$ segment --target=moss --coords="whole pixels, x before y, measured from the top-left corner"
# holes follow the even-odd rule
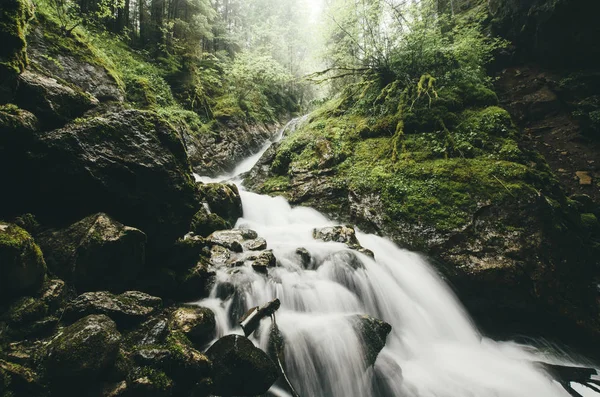
[[[142,367],[140,372],[142,377],[147,377],[155,388],[160,391],[165,392],[171,389],[173,385],[173,381],[163,372],[150,367]]]
[[[220,230],[230,229],[232,225],[224,219],[218,215],[214,213],[209,213],[203,208],[196,213],[192,219],[190,227],[190,231],[197,235],[201,236],[206,237],[215,231]]]
[[[0,37],[2,44],[0,51],[0,69],[6,69],[17,74],[21,73],[26,67],[28,63],[27,55],[26,51],[27,43],[26,39],[28,24],[33,16],[33,4],[28,0],[4,0],[2,6],[2,13],[0,17]]]
[[[579,216],[584,229],[590,232],[598,232],[600,229],[600,225],[596,216],[592,213],[584,213]]]
[[[30,297],[23,297],[14,303],[8,310],[8,320],[13,324],[20,325],[32,322],[40,319],[48,313],[48,305],[41,300]]]
[[[265,192],[273,193],[274,192],[284,192],[288,190],[290,182],[289,177],[285,176],[278,176],[276,177],[270,178],[265,181],[259,189],[260,191]]]
[[[481,84],[469,87],[463,90],[464,103],[468,106],[478,106],[478,107],[498,105],[499,100],[495,92],[488,88]]]

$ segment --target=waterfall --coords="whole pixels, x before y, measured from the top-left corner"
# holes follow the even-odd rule
[[[232,179],[240,188],[244,215],[235,226],[254,230],[265,239],[278,260],[278,266],[269,270],[268,277],[256,272],[249,266],[217,269],[216,282],[210,297],[196,303],[214,310],[217,319],[218,337],[231,333],[243,333],[236,322],[241,312],[276,298],[282,301],[275,317],[284,337],[287,372],[292,383],[302,397],[382,397],[395,396],[418,397],[568,397],[569,393],[542,371],[537,362],[562,363],[562,359],[527,346],[509,342],[496,342],[481,335],[453,293],[422,256],[400,248],[385,238],[358,232],[357,237],[361,245],[374,253],[374,258],[350,249],[342,243],[314,240],[313,229],[336,225],[317,211],[306,207],[292,208],[284,198],[260,195],[244,190],[236,175],[249,170],[268,147],[269,142],[261,152],[239,165],[234,172],[216,179],[198,178],[203,181]],[[363,342],[350,321],[357,314],[367,314],[391,324],[392,330],[374,365],[366,364]],[[257,345],[267,350],[270,321],[265,319],[254,337]],[[224,300],[219,298],[223,285],[234,285],[235,293]],[[600,396],[583,386],[574,384],[574,388],[583,396]],[[300,247],[310,253],[310,264],[303,262],[297,251]],[[275,385],[270,392],[273,396],[289,396]],[[297,127],[298,119],[289,125]]]

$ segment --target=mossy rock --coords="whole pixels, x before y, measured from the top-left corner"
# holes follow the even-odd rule
[[[206,237],[216,231],[229,229],[233,226],[228,222],[218,215],[214,213],[209,213],[206,208],[202,208],[195,214],[192,220],[190,227],[190,231],[195,234],[204,237]]]
[[[46,273],[46,264],[43,257],[42,252],[31,236],[24,230],[15,225],[0,222],[0,296],[5,297],[13,297],[26,294],[32,294],[38,291],[42,285],[44,281]]]
[[[0,136],[0,141],[3,145],[7,145],[13,142],[26,142],[28,137],[29,139],[33,133],[39,129],[39,121],[35,115],[12,104],[0,105],[0,131],[2,131],[2,136]]]
[[[187,337],[196,347],[201,348],[216,336],[216,328],[215,315],[210,309],[202,307],[179,307],[171,315],[171,328],[179,331],[186,335]]]
[[[198,188],[203,199],[208,205],[211,211],[223,218],[226,221],[233,226],[236,223],[237,219],[243,215],[242,205],[239,191],[236,185],[232,184],[209,183],[200,185]]]
[[[23,396],[36,396],[43,395],[44,391],[44,388],[37,373],[25,366],[6,360],[0,359],[0,396],[4,397]]]
[[[48,312],[48,306],[43,300],[30,297],[23,297],[18,300],[9,307],[6,317],[11,325],[16,327],[24,325],[43,318]]]
[[[66,379],[75,379],[79,382],[98,379],[114,364],[118,353],[121,340],[121,335],[117,330],[115,322],[105,315],[91,315],[81,319],[63,330],[58,336],[51,341],[47,348],[44,360],[44,365],[52,383],[57,383],[58,387]]]
[[[29,22],[34,14],[34,8],[32,3],[28,0],[4,0],[0,12],[0,42],[3,44],[0,47],[0,105],[10,101],[17,85],[16,76],[25,70],[28,64],[27,51],[27,43],[26,39]]]
[[[57,275],[75,286],[80,291],[89,291],[108,290],[120,292],[131,287],[132,283],[137,279],[145,264],[146,235],[138,229],[125,226],[102,212],[85,218],[62,230],[45,232],[39,238],[42,245],[49,253],[47,260],[49,268]]]

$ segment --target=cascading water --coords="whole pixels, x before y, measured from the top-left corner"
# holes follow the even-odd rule
[[[347,255],[349,248],[341,243],[317,241],[313,237],[313,229],[335,225],[316,210],[304,207],[292,208],[283,198],[265,196],[246,191],[240,186],[244,217],[239,219],[236,226],[254,230],[265,239],[278,260],[278,266],[269,270],[268,276],[256,272],[249,266],[217,269],[217,281],[210,297],[197,303],[213,310],[217,316],[218,337],[231,333],[243,333],[237,324],[240,313],[276,298],[281,299],[281,307],[277,313],[277,322],[284,337],[286,366],[291,382],[302,397],[377,397],[400,396],[423,397],[536,397],[569,396],[565,389],[543,372],[536,362],[562,363],[560,358],[544,354],[533,348],[508,342],[499,343],[481,336],[449,288],[421,256],[399,248],[387,239],[373,235],[356,233],[360,244],[374,253],[374,259],[357,251]],[[392,330],[374,365],[369,367],[365,355],[364,343],[353,324],[356,314],[368,314],[392,325]],[[237,175],[250,169],[268,147],[268,142],[263,150],[240,164],[233,173],[216,178],[196,178],[206,182],[231,180],[240,185]],[[265,320],[257,333],[256,343],[267,350],[270,321]],[[236,292],[224,301],[218,298],[223,285],[234,286]],[[581,385],[572,385],[583,397],[599,395]],[[297,251],[300,247],[310,252],[310,264],[304,263]],[[285,391],[272,386],[270,393],[277,396],[289,396]],[[287,128],[294,128],[299,121],[295,120]]]

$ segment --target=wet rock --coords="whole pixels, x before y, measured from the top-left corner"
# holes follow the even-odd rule
[[[113,364],[117,356],[122,335],[117,331],[116,324],[110,318],[104,315],[92,315],[83,318],[66,328],[55,338],[51,341],[47,348],[44,364],[52,382],[63,382],[67,378],[79,381],[97,378]]]
[[[210,211],[216,214],[233,226],[236,222],[243,214],[241,198],[237,186],[233,184],[210,183],[208,184],[201,184],[198,188],[203,200],[208,204]]]
[[[167,343],[163,345],[143,347],[136,350],[133,354],[133,359],[138,365],[151,367],[164,372],[177,382],[192,383],[196,383],[201,379],[210,376],[212,365],[210,360],[204,355],[187,344],[185,340],[181,340],[176,335],[172,335],[167,338]]]
[[[146,321],[137,327],[128,337],[134,345],[144,346],[162,344],[169,332],[169,321],[167,317],[163,315],[159,315]]]
[[[251,265],[255,271],[265,274],[267,273],[267,269],[271,267],[275,267],[277,264],[277,260],[271,249],[263,251],[253,260]]]
[[[214,266],[219,267],[226,265],[230,261],[231,257],[231,251],[224,247],[219,245],[214,245],[211,250],[211,256],[210,261]]]
[[[19,108],[13,105],[7,105],[5,106],[0,106],[0,129],[3,133],[0,139],[0,143],[2,146],[11,144],[9,142],[17,142],[25,140],[39,130],[39,122],[36,116],[28,111]]]
[[[265,352],[255,347],[249,339],[238,335],[228,335],[215,342],[206,353],[213,362],[214,393],[223,396],[253,396],[265,393],[277,379],[279,375],[277,367]]]
[[[246,239],[244,236],[244,232],[240,229],[234,229],[230,230],[218,231],[211,234],[207,239],[213,244],[221,246],[231,251],[239,253],[243,251],[242,243]]]
[[[46,270],[46,264],[40,248],[36,245],[33,239],[26,231],[15,225],[0,222],[0,297],[4,298],[9,297],[13,297],[38,291],[41,287],[45,278]]]
[[[332,226],[313,230],[313,238],[329,242],[338,242],[346,244],[350,248],[354,249],[368,256],[374,257],[373,252],[361,246],[356,236],[354,228],[349,226]]]
[[[15,102],[24,108],[30,111],[34,114],[46,125],[52,127],[63,125],[68,121],[81,116],[88,110],[98,103],[97,99],[77,89],[59,83],[56,79],[34,72],[27,70],[19,76],[19,87],[16,94]]]
[[[228,282],[225,282],[217,284],[216,297],[222,300],[226,300],[233,296],[235,292],[235,287],[232,283]]]
[[[78,87],[82,90],[92,95],[100,101],[123,101],[123,93],[115,79],[103,66],[73,55],[65,51],[52,55],[52,59],[47,56],[53,43],[44,37],[44,33],[41,26],[31,32],[28,38],[28,50],[31,61],[35,62],[37,67],[42,69],[46,72],[70,84]],[[94,58],[91,53],[89,58]]]
[[[168,268],[176,270],[184,270],[192,268],[196,265],[202,256],[210,256],[210,250],[211,244],[207,240],[200,236],[187,235],[182,239],[178,239],[172,248],[167,262]]]
[[[228,222],[218,215],[214,213],[210,213],[206,208],[202,207],[194,216],[191,223],[190,227],[190,231],[195,234],[200,236],[205,237],[209,236],[212,232],[229,229],[233,226]]]
[[[177,273],[169,272],[166,274],[167,278],[161,281],[160,289],[164,295],[186,302],[197,300],[208,295],[214,281],[215,273],[208,264],[201,260],[194,267],[183,273]]]
[[[265,239],[261,238],[257,238],[257,239],[250,240],[243,242],[242,246],[244,250],[257,251],[261,251],[267,249],[267,243]]]
[[[352,268],[353,270],[364,269],[364,264],[359,258],[354,251],[346,250],[343,251],[339,251],[330,255],[325,259],[327,260],[346,265]]]
[[[145,263],[146,235],[138,229],[125,226],[103,213],[99,213],[88,217],[62,230],[46,232],[40,238],[41,245],[50,253],[47,260],[50,268],[55,274],[69,282],[73,283],[79,291],[109,290],[118,292],[123,290],[137,279]]]
[[[0,216],[9,211],[16,214],[31,212],[36,214],[42,223],[50,225],[62,225],[80,220],[92,213],[104,212],[123,223],[142,230],[148,237],[148,249],[155,254],[148,257],[157,259],[169,249],[176,240],[188,232],[191,219],[200,207],[199,197],[191,174],[184,146],[174,128],[155,113],[136,110],[121,110],[94,117],[79,119],[62,128],[42,134],[36,134],[30,143],[10,146],[11,157],[0,159],[0,166],[5,167],[10,164],[15,174],[3,188],[16,193],[10,197],[2,198],[6,205],[0,208]],[[21,170],[27,170],[26,176]]]
[[[306,248],[301,247],[296,249],[295,253],[299,258],[303,268],[307,269],[311,269],[315,266],[311,266],[312,262],[312,257],[310,253]]]
[[[192,343],[197,347],[201,347],[212,340],[215,337],[216,329],[215,315],[210,309],[202,307],[182,307],[175,310],[171,316],[171,328],[183,332]]]
[[[385,346],[387,336],[391,331],[392,328],[390,324],[367,315],[354,315],[350,320],[358,334],[362,340],[365,357],[369,366],[373,366],[379,353]]]
[[[114,295],[108,292],[101,291],[84,293],[68,304],[64,314],[65,319],[74,321],[85,316],[98,314],[107,315],[121,327],[128,327],[139,323],[153,314],[162,306],[162,299],[137,291],[129,291],[119,295]]]

